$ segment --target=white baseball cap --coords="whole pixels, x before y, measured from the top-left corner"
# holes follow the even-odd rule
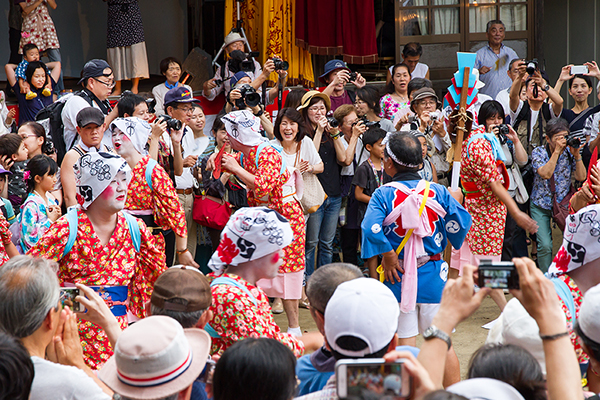
[[[600,344],[600,318],[597,317],[600,315],[600,285],[597,285],[586,292],[581,306],[577,322],[581,330],[586,337]]]
[[[473,378],[462,381],[450,386],[446,390],[449,392],[457,394],[473,400],[524,400],[524,397],[513,387],[505,382],[489,378]]]
[[[381,350],[390,343],[396,333],[398,327],[399,307],[398,302],[391,290],[378,280],[369,278],[359,278],[340,284],[326,306],[324,328],[327,341],[332,350],[349,357],[361,357]],[[337,340],[348,336],[359,338],[367,344],[363,350],[350,350],[342,348]]]

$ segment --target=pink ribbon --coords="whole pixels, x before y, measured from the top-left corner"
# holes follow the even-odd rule
[[[386,226],[396,223],[401,214],[402,218],[402,228],[406,231],[413,229],[412,235],[408,239],[404,248],[404,272],[402,280],[402,293],[400,307],[401,312],[407,313],[414,310],[416,306],[416,302],[418,285],[418,263],[417,258],[427,256],[423,243],[423,237],[431,236],[433,232],[426,209],[429,208],[442,218],[446,216],[446,210],[435,200],[428,197],[425,208],[419,217],[419,210],[423,200],[423,193],[427,181],[421,180],[417,185],[415,189],[410,189],[399,182],[391,182],[385,185],[393,187],[408,195],[404,201],[393,209],[391,213],[384,220],[383,225]]]

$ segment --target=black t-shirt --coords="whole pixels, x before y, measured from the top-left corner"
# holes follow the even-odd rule
[[[356,186],[363,188],[363,193],[368,196],[372,196],[374,192],[379,186],[373,170],[368,159],[356,168],[354,177],[352,182],[354,191]],[[358,206],[358,224],[361,224],[368,204],[357,200]],[[383,184],[387,183],[392,180],[384,171],[379,177]]]
[[[340,180],[341,167],[337,161],[336,151],[334,145],[333,140],[328,140],[321,143],[319,150],[319,154],[324,164],[324,171],[317,176],[324,190],[328,197],[337,197],[341,195]]]

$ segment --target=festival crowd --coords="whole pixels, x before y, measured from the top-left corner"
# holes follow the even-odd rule
[[[473,72],[478,95],[460,107],[445,106],[432,85],[418,42],[403,46],[402,62],[390,67],[385,87],[377,88],[338,59],[327,62],[319,78],[324,90],[292,89],[273,120],[264,107],[278,100],[278,86],[286,86],[287,68],[276,58],[261,64],[245,55],[245,39],[234,31],[225,38],[226,61],[203,86],[201,95],[210,101],[223,92],[228,102],[205,135],[206,114],[189,86],[181,83],[182,63],[172,56],[159,63],[165,81],[146,94],[138,93],[138,80],[149,77],[143,27],[137,0],[108,1],[107,58],[86,61],[75,93],[64,93],[59,40],[47,7],[57,8],[55,0],[11,1],[11,60],[5,67],[9,87],[18,100],[19,116],[7,109],[5,93],[0,95],[0,399],[338,399],[596,399],[600,390],[600,176],[597,162],[600,107],[587,104],[600,72],[595,60],[585,63],[587,73],[575,74],[565,65],[554,85],[540,65],[522,59],[503,43],[505,27],[498,19],[487,23],[488,44],[478,51]],[[489,295],[501,310],[484,345],[473,354],[464,381],[451,338],[458,324],[471,316]],[[352,377],[341,368],[372,361],[401,366],[401,375]],[[480,264],[504,265],[510,261],[518,283],[506,289],[482,278]],[[318,330],[309,333],[300,329],[299,308],[308,308]],[[575,107],[564,110],[560,89],[566,81]],[[288,331],[280,330],[272,315],[286,312]],[[260,91],[272,73],[278,73],[275,87]],[[132,90],[121,92],[122,80],[132,80]],[[452,185],[452,174],[459,168],[460,186]],[[553,244],[563,243],[554,255]]]

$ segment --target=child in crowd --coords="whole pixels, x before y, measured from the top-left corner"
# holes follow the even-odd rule
[[[5,219],[11,224],[16,221],[16,219],[12,205],[9,200],[3,197],[0,197],[0,210]],[[0,193],[4,192],[5,184],[6,186],[7,176],[11,174],[9,171],[0,166]]]
[[[37,93],[31,91],[30,86],[26,78],[26,71],[30,62],[39,61],[40,59],[40,55],[38,47],[34,43],[29,43],[23,46],[23,59],[16,69],[15,75],[18,79],[19,88],[21,93],[25,93],[27,101],[37,97]],[[46,86],[42,92],[43,96],[47,97],[52,94],[52,80],[48,80]]]
[[[20,237],[18,249],[23,254],[27,253],[30,248],[34,246],[49,227],[55,221],[61,216],[61,211],[58,202],[50,192],[53,190],[57,180],[56,175],[58,167],[55,161],[48,156],[39,154],[35,156],[28,162],[25,174],[28,195],[21,208],[21,212],[18,218],[20,226]]]
[[[10,132],[16,113],[16,109],[15,107],[9,110],[6,101],[6,97],[4,92],[0,90],[0,136]]]
[[[10,133],[0,137],[0,160],[5,168],[8,168],[12,174],[8,179],[8,183],[6,193],[15,210],[19,209],[27,193],[27,188],[23,178],[24,172],[28,157],[28,151],[21,136],[15,133]]]
[[[357,167],[352,183],[355,187],[355,198],[359,203],[357,220],[359,225],[362,223],[368,204],[374,191],[383,184],[389,182],[390,178],[384,171],[383,167],[384,145],[381,143],[386,136],[387,132],[380,128],[371,128],[364,133],[362,140],[366,150],[370,153],[370,157]],[[378,277],[376,272],[377,262],[377,255],[365,261],[365,265],[368,267],[370,276],[377,279]]]
[[[425,136],[422,132],[418,131],[411,131],[418,139],[421,144],[423,152],[423,165],[422,169],[418,171],[421,178],[430,182],[438,183],[437,172],[435,166],[431,161],[431,159],[428,153],[429,151],[429,146],[427,140]]]

